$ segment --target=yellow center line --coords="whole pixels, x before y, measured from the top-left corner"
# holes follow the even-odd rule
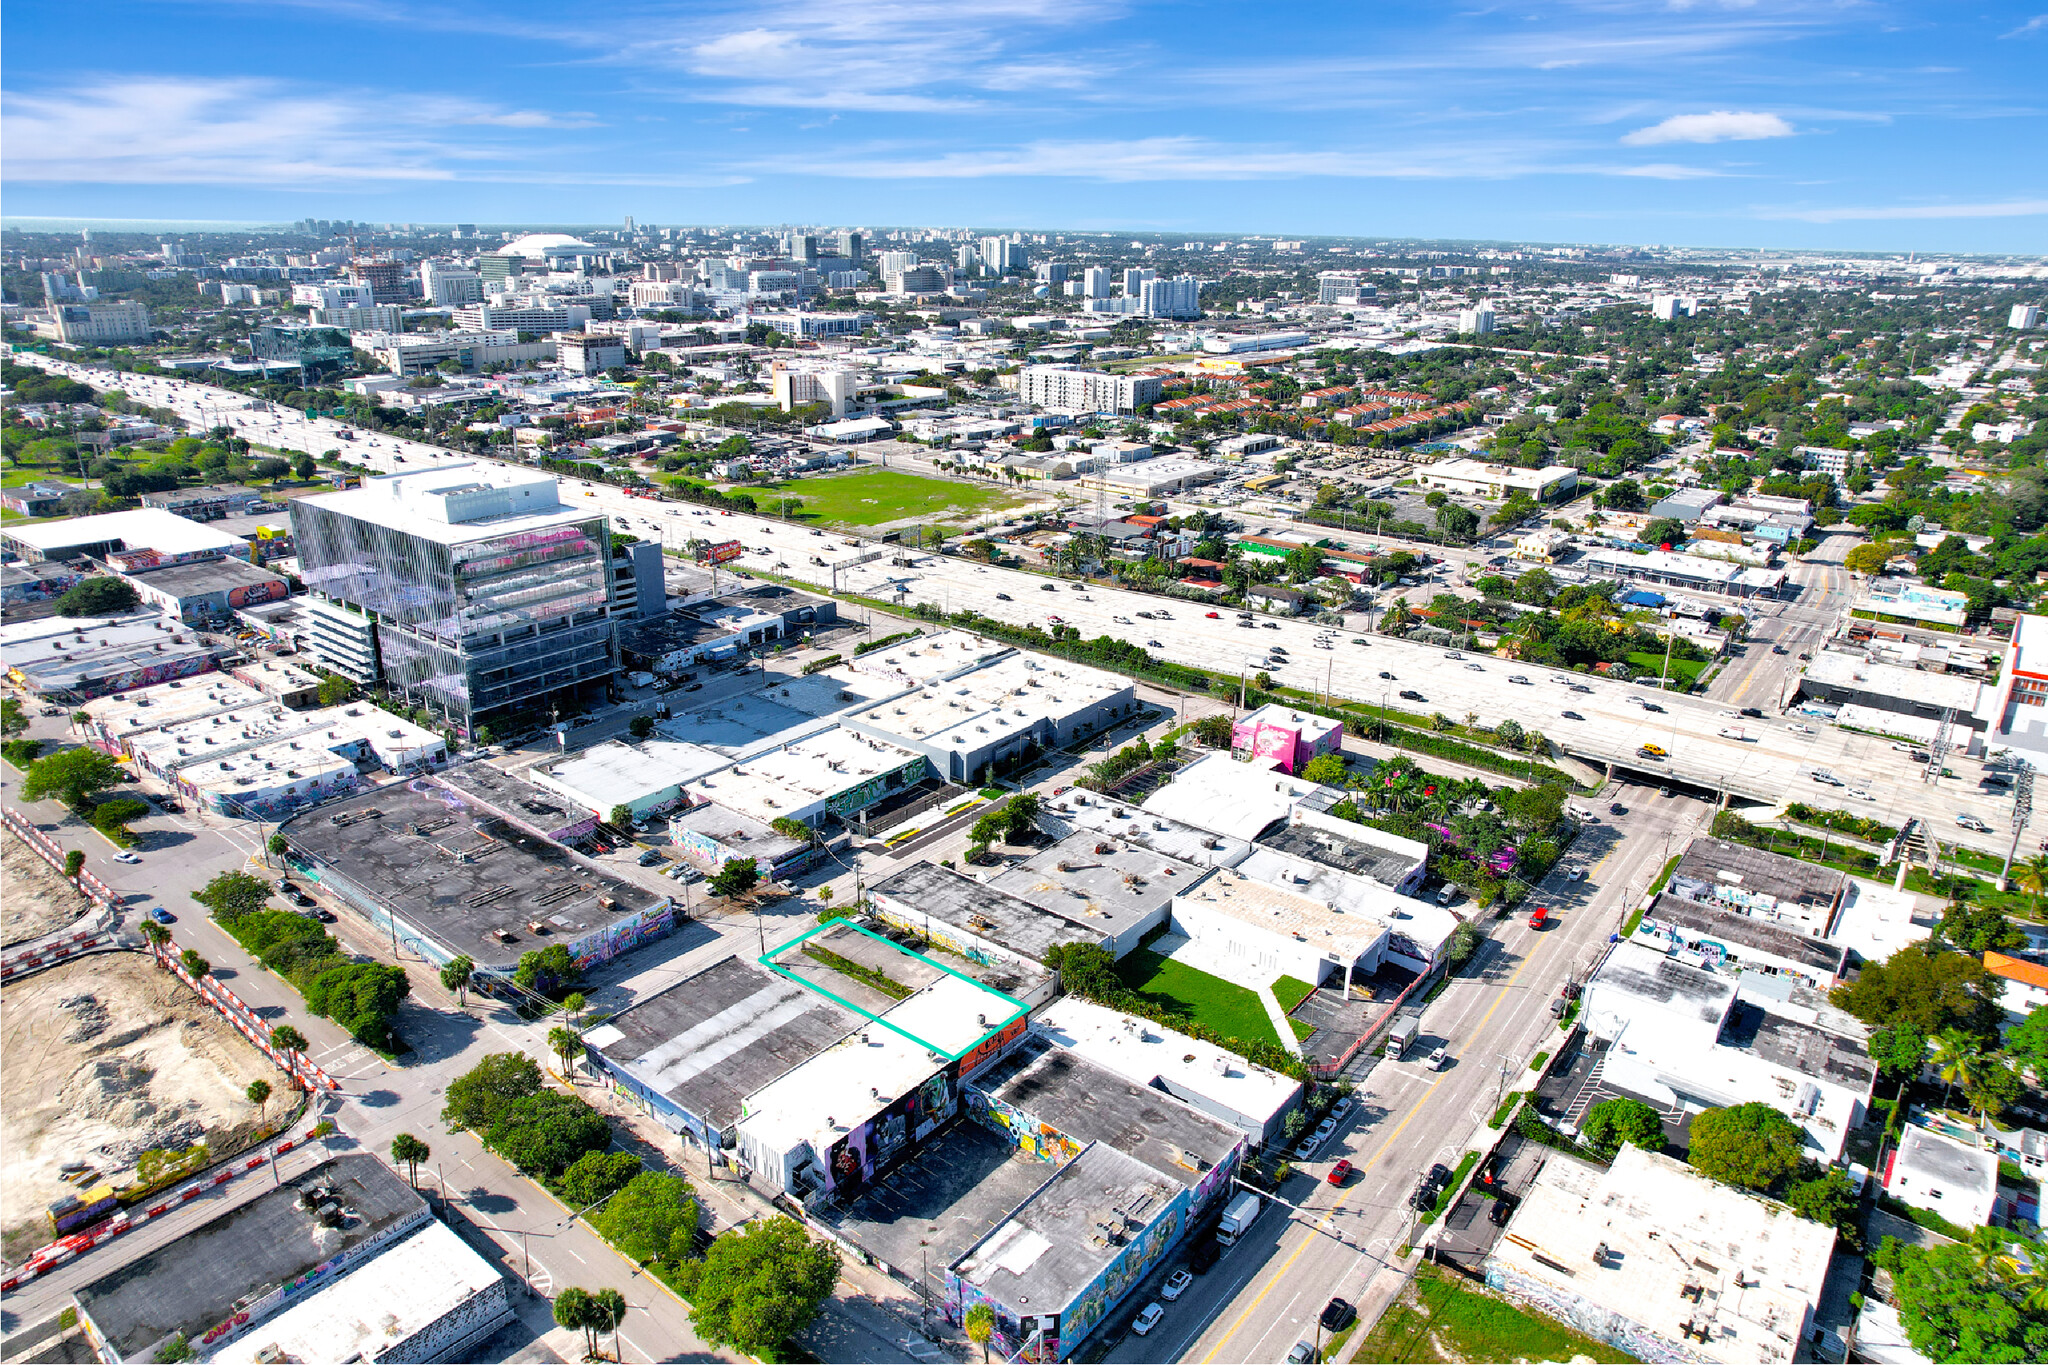
[[[1350,1194],[1363,1187],[1363,1177],[1390,1149],[1436,1093],[1433,1087],[1388,1136],[1377,1151],[1355,1170],[1360,1179],[1345,1189],[1309,1232],[1321,1229],[1347,1202]],[[1304,1234],[1299,1245],[1240,1314],[1209,1354],[1203,1358],[1204,1365],[1214,1362],[1225,1347],[1315,1239]],[[1472,1035],[1475,1042],[1518,979],[1533,959],[1533,954],[1525,959],[1498,992],[1495,1000],[1474,1030]]]

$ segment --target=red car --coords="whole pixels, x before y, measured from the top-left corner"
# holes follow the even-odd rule
[[[1205,614],[1208,619],[1220,619],[1220,613],[1214,611],[1210,611]]]
[[[1354,1168],[1351,1162],[1347,1159],[1340,1159],[1331,1169],[1327,1178],[1329,1183],[1334,1186],[1341,1186],[1352,1172]]]
[[[1528,921],[1529,927],[1533,930],[1541,930],[1547,925],[1549,918],[1546,906],[1538,905],[1531,911]]]

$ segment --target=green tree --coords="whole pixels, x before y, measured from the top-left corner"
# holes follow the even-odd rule
[[[1967,1362],[2024,1362],[2048,1359],[2048,1300],[2040,1267],[2048,1263],[2048,1243],[2020,1236],[2007,1229],[1973,1228],[1968,1241],[1921,1247],[1886,1237],[1872,1259],[1893,1277],[1893,1300],[1913,1348],[1943,1365]]]
[[[550,1049],[562,1063],[564,1075],[573,1080],[575,1073],[575,1058],[583,1049],[583,1036],[573,1028],[561,1024],[550,1029],[547,1040]]]
[[[468,955],[457,955],[440,968],[439,979],[444,988],[457,994],[459,1005],[466,1007],[466,993],[471,984],[474,973],[474,962]]]
[[[152,807],[139,799],[117,796],[101,802],[92,810],[91,822],[94,827],[114,842],[124,847],[132,845],[134,837],[127,827],[129,822],[150,813]]]
[[[266,844],[267,853],[274,857],[280,857],[289,851],[289,840],[281,833],[271,835]]]
[[[1816,1162],[1806,1161],[1785,1189],[1784,1201],[1800,1216],[1850,1235],[1854,1234],[1860,1202],[1846,1173],[1837,1167],[1822,1168]]]
[[[993,1309],[986,1302],[977,1302],[964,1315],[963,1328],[971,1343],[979,1347],[986,1365],[988,1360],[988,1346],[996,1324],[996,1317]]]
[[[1003,810],[1007,839],[1012,844],[1024,842],[1034,834],[1041,803],[1037,793],[1027,791],[1012,795],[1005,804]]]
[[[77,747],[36,759],[29,767],[19,787],[20,798],[26,802],[55,797],[76,813],[84,811],[92,794],[119,785],[124,777],[121,765],[110,756],[88,747]]]
[[[478,1133],[487,1132],[514,1102],[538,1093],[544,1085],[540,1067],[528,1056],[515,1051],[485,1055],[474,1068],[447,1084],[442,1119],[451,1129],[466,1129]]]
[[[1652,1153],[1662,1152],[1666,1140],[1661,1118],[1655,1109],[1640,1101],[1626,1097],[1614,1097],[1592,1106],[1579,1126],[1581,1134],[1594,1151],[1604,1158],[1611,1159],[1625,1143]]]
[[[66,852],[64,856],[64,875],[75,882],[84,868],[85,854],[80,850],[73,849]]]
[[[587,1208],[607,1199],[626,1186],[640,1171],[642,1160],[631,1152],[586,1152],[565,1170],[560,1180],[561,1192],[571,1205],[579,1209]]]
[[[1952,903],[1945,911],[1937,932],[1940,938],[1961,951],[1979,956],[1986,951],[2010,951],[2026,947],[2029,941],[2027,934],[1996,910],[1962,903]]]
[[[309,1043],[304,1034],[292,1025],[277,1025],[270,1030],[270,1042],[272,1047],[286,1056],[287,1074],[294,1086],[298,1086],[298,1076],[294,1064],[307,1050]]]
[[[155,1353],[153,1360],[161,1365],[177,1365],[197,1359],[197,1352],[188,1341],[183,1332],[177,1332]]]
[[[209,961],[195,950],[187,948],[181,953],[179,961],[186,974],[195,980],[211,975],[211,966]]]
[[[338,674],[330,673],[321,678],[318,689],[318,700],[323,707],[343,704],[352,699],[355,688],[351,680]]]
[[[267,882],[251,874],[239,871],[228,871],[216,875],[204,886],[192,894],[192,899],[208,909],[224,926],[231,926],[235,921],[264,909],[271,889]]]
[[[74,618],[118,615],[134,610],[140,603],[140,594],[134,586],[123,579],[110,576],[83,579],[57,599],[56,610],[58,615]]]
[[[563,1329],[583,1332],[586,1344],[586,1360],[596,1357],[597,1352],[596,1313],[591,1294],[583,1288],[571,1286],[563,1289],[557,1294],[552,1307],[554,1321]]]
[[[1799,1167],[1803,1135],[1790,1119],[1767,1103],[1753,1102],[1725,1108],[1710,1108],[1697,1115],[1691,1127],[1689,1161],[1710,1178],[1748,1190],[1768,1191]]]
[[[686,1259],[700,1222],[700,1210],[688,1180],[665,1172],[642,1171],[625,1182],[591,1221],[598,1231],[624,1255],[644,1265],[663,1260],[678,1262]]]
[[[1875,574],[1881,572],[1889,561],[1893,550],[1891,545],[1880,542],[1870,542],[1854,546],[1848,550],[1843,559],[1844,567],[1853,572],[1865,574]]]
[[[612,807],[608,815],[607,823],[615,829],[622,831],[630,829],[633,821],[633,814],[631,806],[626,804],[617,804]]]
[[[631,738],[638,740],[645,740],[653,734],[655,729],[655,720],[651,715],[642,715],[634,716],[628,725],[628,732]]]
[[[551,998],[580,979],[580,970],[565,944],[552,944],[542,949],[526,951],[520,958],[513,975],[519,986],[535,994]]]
[[[486,1144],[525,1174],[553,1179],[587,1152],[605,1150],[611,1144],[611,1130],[602,1115],[577,1097],[545,1089],[512,1101],[483,1136]]]
[[[0,698],[0,735],[11,737],[21,734],[29,727],[30,721],[22,701],[15,697]]]
[[[165,926],[150,919],[144,919],[139,926],[139,934],[162,966],[162,949],[170,941],[171,933]]]
[[[616,1289],[607,1287],[593,1292],[590,1298],[589,1319],[591,1330],[597,1334],[612,1333],[614,1338],[613,1360],[622,1360],[618,1347],[617,1332],[627,1312],[628,1305],[622,1293]]]
[[[2012,1027],[2005,1035],[2005,1043],[2008,1054],[2019,1067],[2031,1072],[2038,1082],[2048,1077],[2048,1005],[2034,1007],[2020,1023]]]
[[[767,1355],[810,1324],[840,1273],[837,1253],[828,1245],[812,1242],[792,1219],[779,1216],[750,1223],[742,1231],[725,1233],[714,1241],[702,1262],[687,1263],[678,1277],[679,1291],[692,1302],[692,1324],[708,1344],[733,1347],[752,1355]]]
[[[2034,916],[2037,920],[2043,916],[2044,905],[2048,905],[2048,853],[2036,853],[2021,861],[2014,869],[2013,878],[2016,885],[2030,896],[2034,903]]]
[[[1348,783],[1348,772],[1343,758],[1337,754],[1323,754],[1305,764],[1298,775],[1305,781],[1342,788]]]
[[[309,1011],[318,1017],[329,1017],[348,1030],[355,1039],[383,1051],[393,1050],[395,1039],[389,1024],[410,991],[410,979],[402,968],[374,962],[361,962],[329,968],[313,979],[305,993]]]
[[[259,1109],[259,1124],[263,1122],[267,1109],[267,1102],[272,1093],[272,1087],[267,1080],[259,1078],[251,1081],[245,1089],[245,1098]]]
[[[294,462],[294,474],[300,481],[308,481],[314,478],[317,472],[317,467],[312,455],[301,453]]]
[[[1873,1027],[1908,1023],[1930,1038],[1952,1028],[1966,1032],[1988,1047],[1996,1043],[2003,1015],[1998,1003],[2004,982],[1987,971],[1979,960],[1933,943],[1918,943],[1902,948],[1881,962],[1866,964],[1856,979],[1833,989],[1829,1000]]]
[[[1916,1075],[1927,1060],[1927,1037],[1908,1020],[1872,1030],[1868,1048],[1871,1058],[1885,1074],[1901,1079],[1908,1079]]]
[[[429,1145],[410,1133],[401,1132],[394,1137],[390,1145],[390,1153],[394,1164],[406,1166],[409,1183],[417,1185],[417,1166],[431,1157],[431,1150]]]
[[[760,877],[757,860],[752,858],[740,859],[728,859],[708,882],[712,893],[725,898],[739,897],[750,891],[758,884]]]

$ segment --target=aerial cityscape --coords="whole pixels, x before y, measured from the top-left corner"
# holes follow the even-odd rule
[[[965,17],[927,4],[638,6],[610,13],[195,4],[7,14],[0,233],[0,1361],[1624,1362],[1909,1364],[2048,1359],[2048,823],[2032,819],[2048,734],[2048,116],[2038,106],[2048,15],[1895,5],[1557,3],[1534,10],[1000,6]]]

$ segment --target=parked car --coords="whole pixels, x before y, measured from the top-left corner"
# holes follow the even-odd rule
[[[1193,1284],[1193,1275],[1186,1267],[1175,1270],[1162,1287],[1161,1298],[1167,1301],[1176,1301]]]
[[[1309,1341],[1304,1339],[1297,1341],[1286,1357],[1287,1365],[1312,1365],[1320,1359],[1318,1349]]]
[[[1146,1335],[1163,1319],[1164,1309],[1158,1302],[1151,1302],[1141,1309],[1133,1323],[1133,1331],[1140,1336]]]
[[[1340,1297],[1332,1297],[1319,1316],[1319,1321],[1324,1331],[1333,1333],[1341,1331],[1355,1320],[1356,1312],[1353,1306],[1346,1300]]]
[[[1442,1070],[1449,1060],[1448,1046],[1440,1046],[1434,1049],[1427,1060],[1427,1067],[1434,1072]]]

